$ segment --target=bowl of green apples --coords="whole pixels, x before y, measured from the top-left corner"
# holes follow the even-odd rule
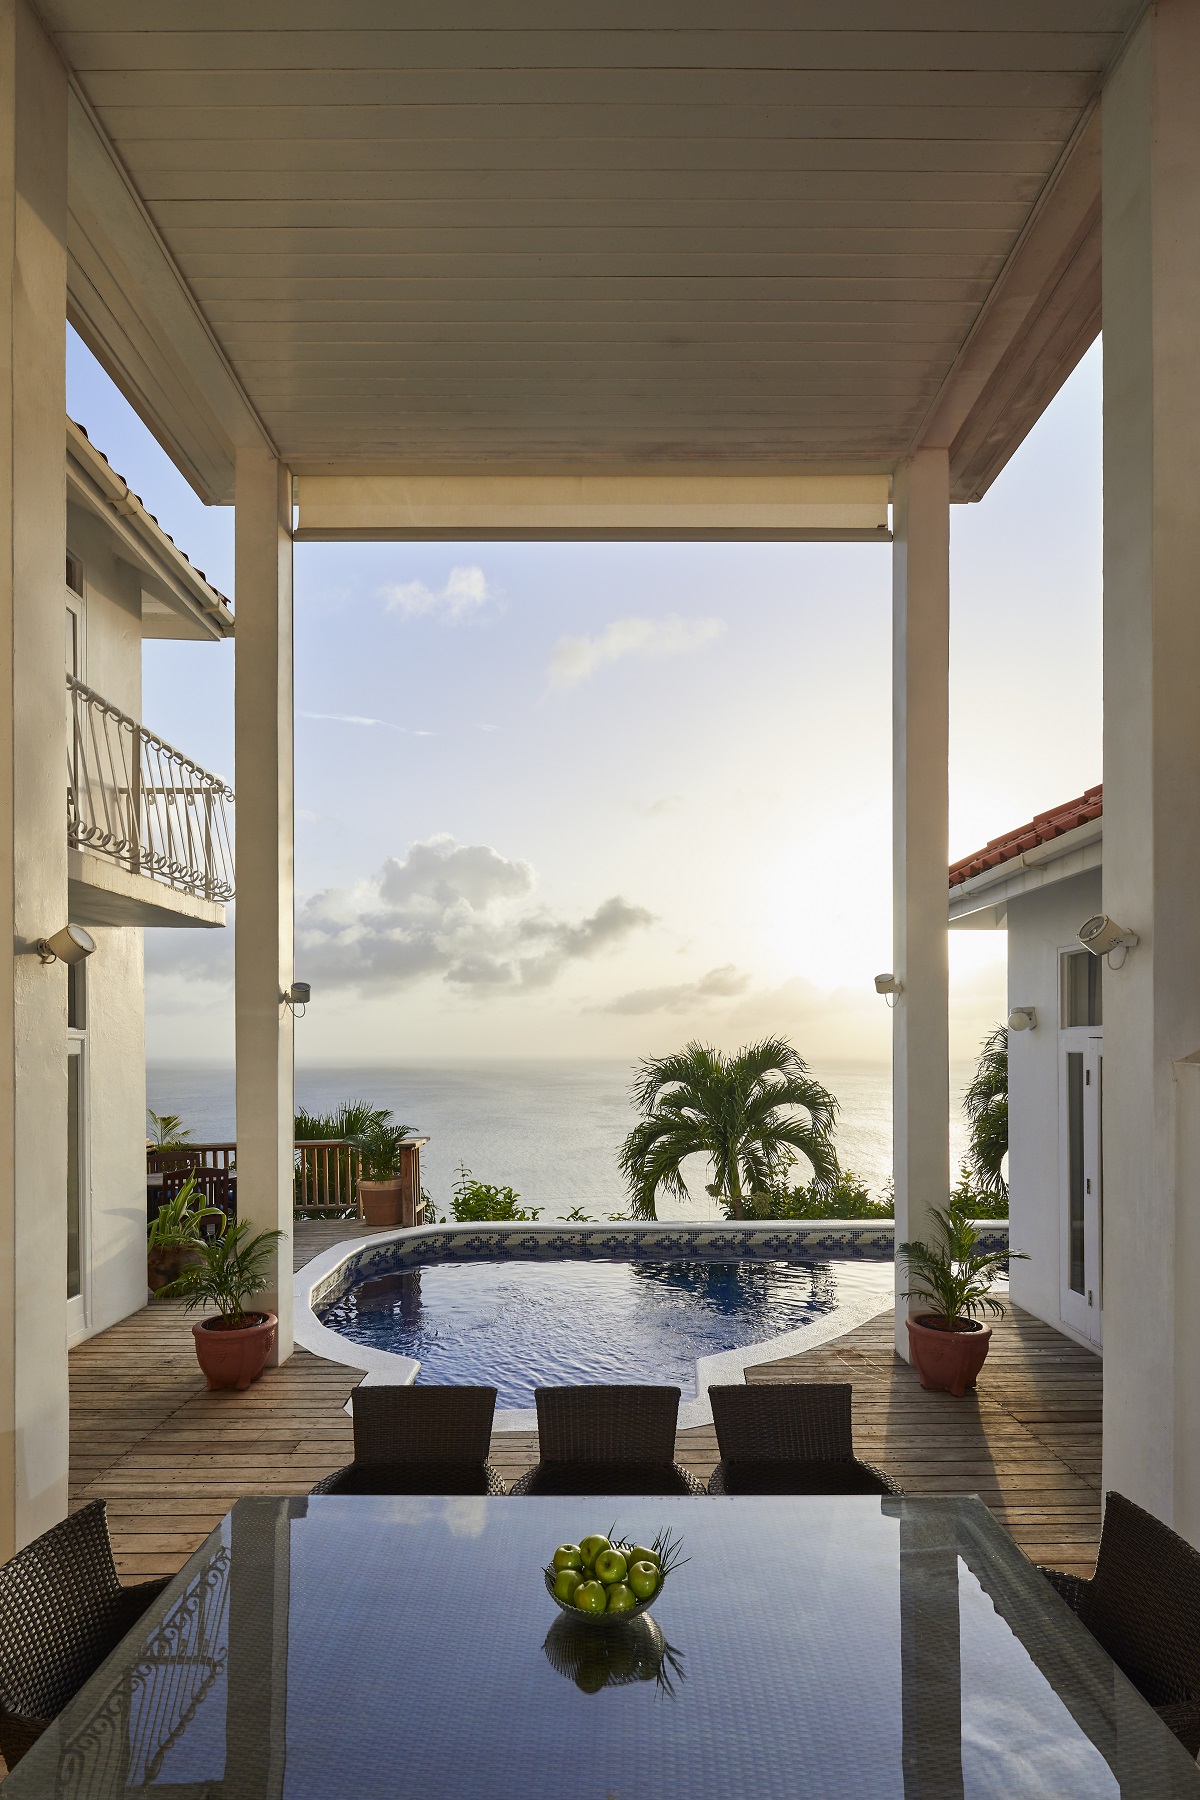
[[[661,1592],[669,1574],[681,1562],[682,1540],[662,1531],[648,1544],[633,1542],[612,1528],[608,1533],[589,1534],[576,1543],[560,1543],[543,1572],[547,1591],[561,1610],[576,1620],[609,1629],[620,1627],[644,1615]]]

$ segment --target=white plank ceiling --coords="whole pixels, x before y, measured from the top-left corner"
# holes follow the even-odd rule
[[[74,78],[242,389],[280,452],[298,471],[659,466],[890,469],[922,436],[1006,266],[1141,8],[1137,0],[716,0],[622,0],[585,8],[523,0],[501,9],[491,0],[255,0],[46,0],[40,9]],[[1096,328],[1078,304],[1042,385],[1052,393]],[[111,329],[84,297],[92,341],[134,386]],[[1031,421],[1003,424],[984,460],[992,473]]]

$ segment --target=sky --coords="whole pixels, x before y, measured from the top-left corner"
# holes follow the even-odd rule
[[[314,999],[297,1032],[297,1061],[317,1065],[501,1057],[625,1058],[666,1053],[695,1036],[728,1049],[779,1030],[813,1061],[887,1061],[891,1018],[871,979],[890,965],[890,549],[879,545],[429,544],[298,544],[295,553],[296,831],[296,978],[311,981]],[[1100,346],[1094,346],[982,502],[951,510],[951,858],[1100,780]],[[205,508],[76,337],[68,335],[68,408],[185,552],[233,601],[233,508]],[[147,1056],[172,1061],[232,1059],[232,932],[147,931]],[[232,646],[147,642],[142,711],[150,728],[234,784]],[[951,933],[951,1055],[965,1059],[1004,1010],[1004,934]]]

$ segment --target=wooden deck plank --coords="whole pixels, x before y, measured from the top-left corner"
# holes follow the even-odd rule
[[[71,1351],[71,1503],[106,1496],[119,1568],[128,1580],[175,1572],[240,1495],[300,1493],[351,1455],[351,1425],[343,1406],[361,1375],[300,1351],[244,1394],[207,1392],[198,1369],[186,1320],[177,1303],[157,1303]],[[963,1400],[922,1391],[913,1370],[894,1354],[891,1311],[802,1355],[766,1363],[746,1371],[748,1381],[828,1380],[853,1382],[856,1449],[915,1494],[979,1493],[1028,1556],[1077,1573],[1091,1572],[1099,1530],[1102,1363],[1097,1356],[1014,1308],[997,1327],[979,1391]],[[491,1453],[503,1477],[511,1482],[537,1459],[536,1432],[496,1433]],[[360,1230],[343,1221],[306,1221],[296,1230],[296,1265]],[[679,1432],[676,1455],[693,1472],[706,1479],[718,1456],[710,1425]]]

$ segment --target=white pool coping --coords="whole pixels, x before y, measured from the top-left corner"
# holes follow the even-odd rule
[[[701,1358],[696,1362],[696,1397],[680,1404],[678,1424],[681,1430],[712,1422],[708,1387],[741,1379],[746,1366],[800,1354],[836,1339],[890,1307],[894,1301],[893,1261],[866,1259],[844,1260],[815,1254],[811,1260],[828,1264],[838,1277],[838,1303],[832,1314],[815,1316],[811,1323],[763,1341]],[[366,1371],[363,1385],[412,1385],[420,1369],[420,1360],[358,1344],[322,1324],[312,1307],[313,1292],[354,1252],[366,1244],[377,1245],[396,1240],[410,1241],[420,1234],[409,1229],[344,1240],[305,1264],[294,1277],[294,1338],[301,1347],[326,1360]],[[493,1429],[500,1431],[536,1430],[535,1409],[497,1408]],[[352,1411],[352,1397],[345,1410]]]

